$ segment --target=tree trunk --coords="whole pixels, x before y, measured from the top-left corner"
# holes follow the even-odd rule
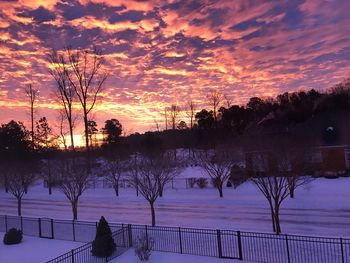
[[[73,151],[75,150],[74,141],[73,132],[73,128],[72,119],[70,116],[68,119],[69,130],[71,142],[71,147]],[[71,114],[71,108],[70,110],[70,113],[69,113],[71,117],[72,112]]]
[[[271,215],[272,225],[273,231],[275,234],[276,230],[275,217],[274,209],[271,201],[269,200],[268,200],[270,208]]]
[[[117,181],[114,185],[114,187],[115,193],[118,198],[119,194],[119,182]]]
[[[294,198],[295,187],[295,183],[294,178],[288,178],[288,185],[289,193],[291,198]]]
[[[84,126],[85,132],[84,130],[85,136],[85,141],[86,149],[89,150],[89,141],[88,126],[88,118],[85,108],[84,110]]]
[[[78,201],[73,201],[71,202],[73,215],[73,220],[77,220],[77,211]]]
[[[5,192],[8,193],[9,191],[8,184],[8,180],[7,175],[5,175],[4,184],[5,188]]]
[[[17,208],[18,212],[18,216],[21,216],[21,204],[22,206],[21,202],[21,198],[17,198],[17,202],[18,208],[17,206],[18,210]]]
[[[223,184],[222,184],[217,187],[218,189],[220,198],[223,198]]]
[[[155,214],[154,203],[152,202],[150,202],[151,209],[152,221],[152,226],[155,226]]]
[[[294,190],[296,189],[293,188],[291,188],[289,189],[290,193],[290,197],[293,198],[294,198]]]
[[[35,148],[34,135],[34,105],[32,101],[31,108],[31,136],[32,150],[36,149]]]
[[[158,185],[159,197],[163,197],[163,187],[161,183],[160,183],[158,179]]]
[[[279,207],[278,204],[275,208],[275,219],[276,231],[275,231],[278,236],[281,232],[280,220],[279,215]]]
[[[48,176],[49,174],[48,179],[48,185],[49,195],[53,194],[52,193],[52,185],[51,170],[51,164],[49,159],[48,161]]]

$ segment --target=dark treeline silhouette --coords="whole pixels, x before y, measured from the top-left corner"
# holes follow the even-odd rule
[[[340,112],[345,113],[350,110],[350,80],[347,80],[324,92],[314,90],[293,92],[280,94],[274,98],[265,98],[253,97],[244,105],[221,105],[217,93],[213,104],[215,108],[215,114],[213,109],[202,109],[194,113],[194,118],[188,126],[180,117],[173,118],[169,117],[171,124],[168,130],[149,132],[142,134],[136,133],[123,137],[122,133],[123,129],[122,125],[115,117],[106,121],[104,127],[100,129],[104,136],[103,144],[90,144],[97,155],[111,148],[120,148],[127,149],[131,152],[151,152],[158,148],[168,149],[177,148],[193,149],[198,148],[212,148],[221,141],[233,140],[252,133],[262,133],[273,130],[285,131],[298,125],[314,119],[321,118],[325,115],[330,116],[339,116]],[[24,155],[28,152],[34,152],[39,153],[43,156],[48,156],[54,151],[63,149],[58,147],[60,135],[54,135],[47,119],[43,117],[36,122],[36,136],[32,136],[33,132],[27,130],[23,123],[14,121],[2,125],[0,129],[0,154],[3,160],[16,156]],[[323,134],[324,138],[332,136],[328,134]],[[98,129],[93,125],[94,133]],[[93,136],[92,131],[88,136]],[[175,124],[175,118],[179,123]]]

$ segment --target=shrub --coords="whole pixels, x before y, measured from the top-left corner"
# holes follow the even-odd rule
[[[116,245],[112,236],[112,233],[108,223],[103,216],[102,216],[98,224],[98,225],[95,238],[93,242],[92,243],[92,254],[97,257],[108,257],[112,255],[116,248]]]
[[[11,228],[4,236],[3,240],[4,244],[9,245],[13,244],[17,244],[21,242],[23,238],[23,236],[22,231],[14,228]]]
[[[194,178],[189,178],[188,180],[190,188],[193,188],[196,182],[196,179]]]
[[[206,187],[208,183],[206,178],[200,178],[196,180],[196,183],[198,187],[202,189]]]
[[[141,262],[142,261],[148,261],[149,257],[150,257],[154,242],[151,238],[149,238],[145,235],[140,235],[142,236],[137,236],[135,241],[134,242],[135,255],[137,255]]]

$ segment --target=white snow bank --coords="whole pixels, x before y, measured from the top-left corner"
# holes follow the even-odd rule
[[[69,241],[56,240],[37,238],[38,237],[23,236],[23,240],[20,244],[12,245],[4,245],[2,241],[3,239],[4,233],[0,233],[1,242],[0,245],[0,262],[3,263],[42,263],[52,259],[61,255],[75,248],[79,247],[83,245],[82,243]]]
[[[149,260],[147,263],[180,263],[178,262],[185,263],[234,263],[243,262],[247,263],[247,261],[234,260],[230,259],[222,259],[211,257],[196,256],[180,254],[173,253],[159,252],[155,252],[153,251]],[[119,257],[109,262],[112,263],[120,263],[124,262],[133,263],[142,263],[135,254],[133,249],[129,249],[128,251],[123,254]]]

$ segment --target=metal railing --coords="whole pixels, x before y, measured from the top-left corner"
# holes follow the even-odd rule
[[[97,257],[92,254],[92,242],[86,244],[78,248],[72,250],[51,260],[45,263],[98,263],[107,262],[117,257],[123,253],[128,249],[129,245],[124,237],[127,230],[125,227],[125,229],[121,229],[114,232],[112,236],[116,244],[116,249],[112,255],[108,257]]]
[[[246,232],[227,230],[201,229],[176,227],[170,227],[141,225],[121,224],[109,223],[113,232],[122,231],[123,234],[118,236],[119,243],[126,247],[132,246],[138,236],[145,236],[153,240],[153,250],[159,251],[224,258],[230,258],[257,262],[280,263],[302,263],[306,262],[315,263],[350,263],[350,238],[319,237],[292,235]],[[12,216],[0,216],[0,231],[4,232],[10,228],[15,227],[21,229],[25,235],[31,235],[43,237],[84,242],[89,242],[95,238],[97,222],[90,222],[31,218]],[[84,245],[80,250],[73,253],[85,254]],[[60,261],[63,262],[73,262],[71,261]]]

